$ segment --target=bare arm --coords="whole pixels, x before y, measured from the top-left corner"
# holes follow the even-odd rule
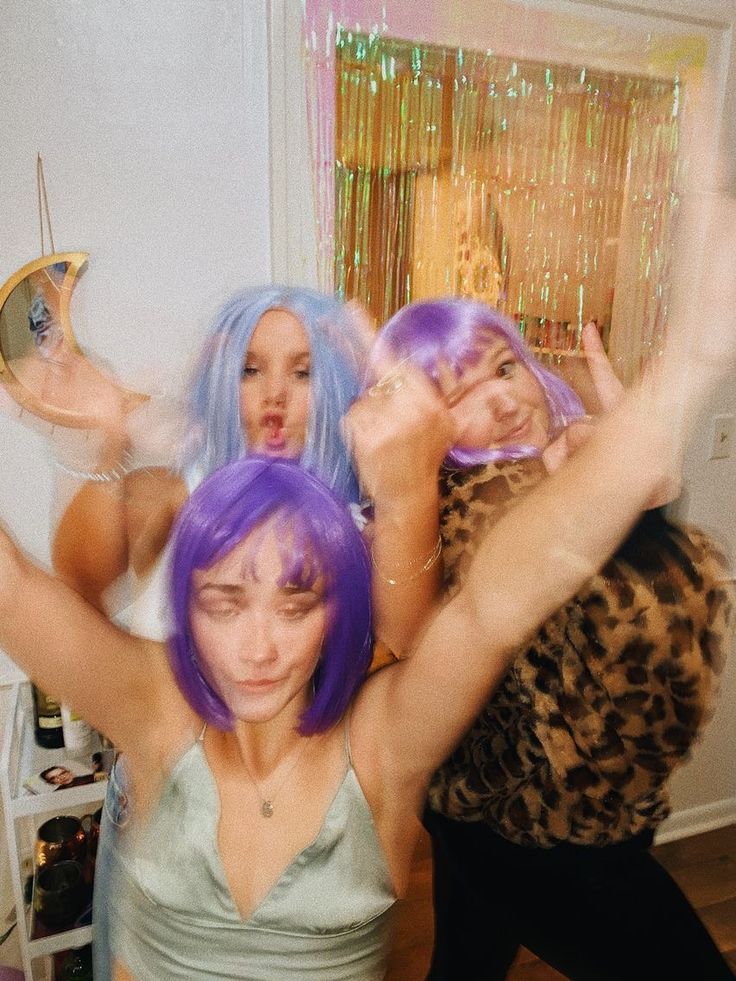
[[[121,485],[111,487],[106,483],[90,483],[83,486],[63,513],[52,542],[52,562],[61,579],[98,610],[105,613],[104,593],[128,568],[128,549],[124,502]]]
[[[439,395],[421,373],[406,364],[387,370],[385,386],[375,385],[351,408],[345,423],[363,489],[374,501],[374,524],[370,530],[373,559],[373,605],[376,634],[398,658],[408,653],[439,595],[442,571],[439,514],[438,474],[441,463],[451,444],[452,429],[449,415]]]
[[[58,699],[70,703],[87,720],[125,749],[130,743],[131,737],[160,717],[160,706],[173,684],[162,646],[132,636],[118,629],[66,585],[37,567],[16,547],[4,530],[0,529],[0,646],[44,689]]]
[[[176,427],[172,418],[166,417],[171,408],[164,400],[156,404],[131,398],[111,382],[94,395],[94,426],[84,444],[89,459],[83,462],[73,458],[71,468],[60,468],[72,474],[88,472],[89,478],[80,486],[62,514],[52,541],[52,559],[55,570],[65,582],[102,612],[113,612],[106,607],[105,594],[109,587],[130,568],[140,575],[144,573],[157,557],[166,541],[173,519],[186,493],[182,481],[163,466],[131,470],[132,457],[164,460],[172,457],[172,445],[176,445]]]
[[[101,612],[107,612],[104,599],[106,590],[131,567],[139,575],[145,574],[158,557],[167,540],[175,517],[186,496],[186,489],[179,477],[162,468],[137,471],[115,481],[86,483],[72,500],[62,516],[55,534],[52,549],[53,565],[61,579]]]

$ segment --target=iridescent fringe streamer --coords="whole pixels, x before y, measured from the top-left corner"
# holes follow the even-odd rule
[[[305,15],[309,119],[315,172],[321,286],[362,301],[380,324],[405,302],[443,294],[470,296],[489,302],[516,319],[529,344],[549,355],[578,352],[583,323],[596,319],[622,376],[629,379],[660,345],[666,299],[666,248],[682,179],[678,139],[684,91],[678,74],[656,78],[495,55],[490,52],[391,38],[388,4],[368,4],[376,21],[357,31],[351,24],[360,3],[307,0]]]

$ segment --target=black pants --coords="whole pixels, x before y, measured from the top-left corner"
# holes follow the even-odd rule
[[[424,823],[432,835],[434,866],[435,945],[428,981],[490,981],[504,978],[521,944],[573,981],[731,981],[735,977],[677,884],[649,853],[653,835],[647,833],[620,844],[599,848],[564,844],[548,850],[513,845],[481,823],[455,822],[427,810]]]

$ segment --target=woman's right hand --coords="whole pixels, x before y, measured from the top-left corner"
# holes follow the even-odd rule
[[[379,381],[365,392],[352,406],[343,422],[346,439],[351,449],[363,492],[374,500],[397,498],[412,494],[427,481],[436,483],[440,467],[453,442],[454,428],[450,415],[439,392],[419,369],[405,361],[384,366]]]

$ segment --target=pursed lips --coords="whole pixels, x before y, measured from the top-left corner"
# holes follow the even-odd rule
[[[287,433],[285,425],[285,415],[278,413],[268,413],[263,416],[261,420],[261,424],[265,435],[265,443],[271,450],[277,450],[285,448],[287,444]]]

